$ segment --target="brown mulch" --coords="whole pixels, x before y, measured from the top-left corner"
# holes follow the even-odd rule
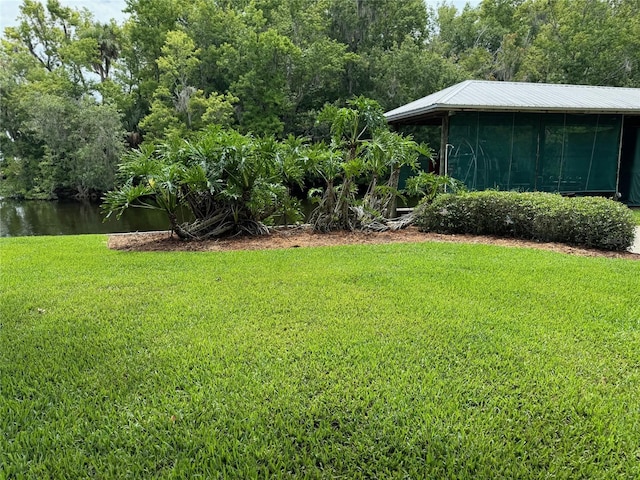
[[[108,247],[115,250],[128,251],[210,251],[278,249],[356,244],[373,244],[431,242],[453,242],[495,245],[509,247],[523,247],[548,250],[568,254],[583,256],[617,258],[640,260],[640,255],[627,252],[612,252],[571,246],[555,243],[545,243],[485,236],[463,235],[447,235],[431,233],[421,233],[414,226],[400,231],[374,232],[346,232],[316,233],[307,227],[274,229],[270,235],[254,237],[243,236],[221,239],[185,242],[168,232],[156,232],[117,234],[110,235],[108,239]]]

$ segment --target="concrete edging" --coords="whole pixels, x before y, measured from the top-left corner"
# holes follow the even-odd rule
[[[632,253],[636,254],[640,254],[640,226],[635,227],[635,235],[634,242],[632,245],[628,250]]]

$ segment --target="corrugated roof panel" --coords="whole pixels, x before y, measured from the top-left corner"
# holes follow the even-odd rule
[[[385,113],[387,120],[391,122],[443,111],[470,110],[538,111],[594,112],[611,113],[627,113],[640,114],[640,89],[630,88],[514,82],[482,81],[468,80]]]

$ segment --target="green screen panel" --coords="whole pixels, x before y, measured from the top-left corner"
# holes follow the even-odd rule
[[[459,113],[450,117],[449,136],[448,174],[464,182],[470,189],[479,190],[490,188],[505,190],[535,190],[567,193],[578,192],[615,192],[617,168],[618,145],[621,122],[619,116],[603,115],[539,114],[515,113],[484,113]]]
[[[558,191],[565,143],[565,122],[564,115],[560,114],[549,114],[542,117],[540,121],[539,154],[536,184],[536,189],[542,191],[553,192]]]
[[[511,140],[511,148],[512,154],[509,181],[506,189],[510,190],[528,191],[534,189],[536,181],[537,146],[539,126],[538,118],[530,115],[522,115],[514,114],[513,125],[513,134]]]
[[[495,188],[503,190],[508,189],[509,181],[512,150],[513,120],[513,114],[493,113],[481,113],[479,117],[478,134],[478,161],[479,165],[478,184],[481,189]]]
[[[599,116],[586,116],[566,115],[564,155],[558,190],[562,192],[575,192],[587,190],[587,183],[590,179],[590,173],[593,166],[593,154],[599,126]]]
[[[466,113],[462,112],[454,115],[449,119],[449,133],[447,149],[447,174],[462,181],[471,189],[477,189],[478,179],[477,145],[478,137],[478,113]]]
[[[632,162],[630,177],[630,188],[627,202],[633,206],[640,206],[640,127],[635,132],[636,137],[635,144],[635,150]]]
[[[594,143],[592,162],[588,183],[586,186],[586,191],[615,191],[616,187],[621,123],[621,116],[607,116],[601,115],[599,119],[597,133]]]

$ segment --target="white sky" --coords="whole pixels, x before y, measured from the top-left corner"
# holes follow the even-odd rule
[[[124,20],[125,16],[122,12],[126,5],[125,0],[60,0],[61,5],[74,7],[79,9],[85,7],[93,13],[95,19],[103,23],[108,21],[113,18],[120,23]],[[0,0],[0,33],[3,32],[5,27],[15,25],[17,17],[19,14],[19,7],[22,3],[22,0]],[[455,5],[460,11],[467,2],[466,0],[448,0],[447,3]],[[425,0],[426,4],[434,7],[443,2],[441,0]],[[471,0],[467,1],[472,5],[477,5],[481,0]],[[44,4],[47,0],[39,0]]]

